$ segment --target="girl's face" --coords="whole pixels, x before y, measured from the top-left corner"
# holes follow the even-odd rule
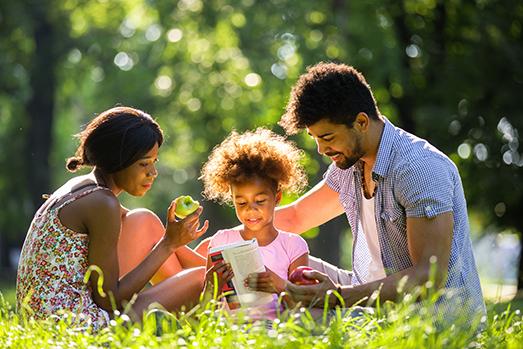
[[[134,196],[143,196],[151,187],[158,174],[155,163],[158,161],[158,155],[159,147],[156,143],[153,148],[140,159],[128,167],[113,174],[113,179],[118,191],[124,191]]]
[[[231,184],[231,192],[236,214],[239,220],[244,226],[246,230],[255,232],[270,226],[272,228],[273,217],[275,208],[278,204],[281,198],[281,192],[276,193],[268,181],[258,178],[254,178],[243,183]]]

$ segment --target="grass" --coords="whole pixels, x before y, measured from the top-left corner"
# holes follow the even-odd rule
[[[373,314],[368,314],[358,317],[345,316],[338,312],[325,313],[316,321],[305,308],[282,314],[278,319],[268,322],[251,322],[242,317],[233,318],[228,314],[217,309],[217,303],[213,302],[185,314],[174,315],[159,311],[149,313],[144,319],[143,325],[133,324],[126,315],[117,316],[108,327],[97,333],[79,329],[75,322],[75,317],[67,313],[56,321],[27,319],[15,313],[10,303],[0,297],[0,348],[59,348],[169,348],[173,347],[188,348],[301,348],[485,348],[520,348],[523,341],[523,325],[521,312],[523,300],[510,303],[488,304],[488,319],[483,319],[487,329],[477,334],[470,327],[450,326],[436,326],[425,308],[413,307],[413,297],[406,297],[401,304],[386,303]]]

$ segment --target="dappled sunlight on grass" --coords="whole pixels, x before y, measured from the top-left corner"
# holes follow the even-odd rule
[[[459,325],[459,321],[443,325],[435,323],[430,301],[421,307],[413,301],[415,296],[406,295],[400,304],[386,303],[369,312],[355,316],[350,309],[343,311],[330,311],[327,316],[315,317],[304,307],[284,312],[275,320],[254,321],[243,315],[235,316],[221,310],[221,303],[212,301],[192,311],[175,315],[161,310],[154,310],[145,315],[142,325],[131,322],[128,316],[118,314],[108,327],[95,334],[75,324],[77,319],[73,314],[63,314],[55,319],[41,320],[29,319],[14,313],[13,307],[0,300],[0,347],[25,348],[29,347],[48,348],[62,347],[89,348],[113,347],[138,348],[161,348],[165,347],[248,348],[268,347],[317,348],[343,347],[358,348],[462,348],[466,347],[507,348],[517,348],[523,340],[523,327],[521,312],[508,305],[503,306],[488,304],[488,317],[478,319],[485,328],[484,332],[477,332],[471,326]]]

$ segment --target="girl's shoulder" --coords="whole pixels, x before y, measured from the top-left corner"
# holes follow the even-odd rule
[[[309,253],[308,245],[304,238],[297,234],[283,231],[279,230],[279,233],[277,238],[278,242],[274,245],[283,251],[288,257],[290,262],[293,262],[297,258],[301,256],[306,253]]]
[[[298,234],[283,231],[279,230],[279,233],[277,238],[281,246],[286,250],[290,249],[292,250],[296,249],[303,250],[308,250],[308,245],[305,239]]]
[[[305,241],[299,234],[278,230],[278,238],[279,238],[286,241]]]
[[[239,235],[241,236],[239,228],[228,228],[224,229],[221,229],[217,231],[214,235],[215,236],[226,236],[235,235]]]
[[[215,247],[234,242],[236,242],[242,239],[239,228],[229,228],[227,229],[222,229],[217,231],[211,238],[211,240],[209,244],[209,247]]]

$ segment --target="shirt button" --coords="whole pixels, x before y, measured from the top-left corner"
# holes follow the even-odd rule
[[[428,214],[432,213],[432,208],[430,205],[425,207],[425,212]]]

